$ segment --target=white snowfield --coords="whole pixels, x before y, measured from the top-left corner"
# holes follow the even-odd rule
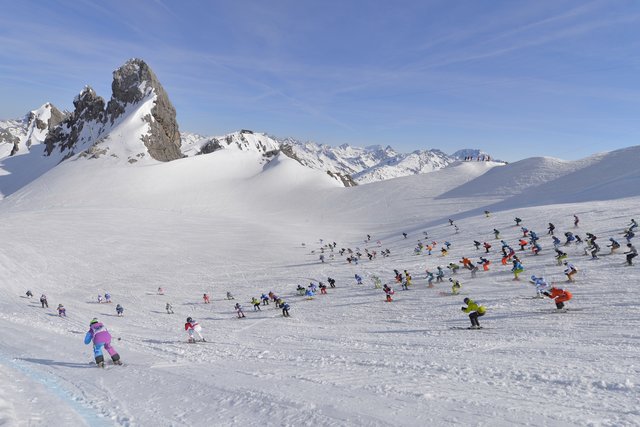
[[[282,156],[263,166],[257,153],[226,150],[162,164],[129,165],[111,157],[66,161],[0,202],[0,278],[0,426],[75,426],[79,425],[170,426],[279,425],[300,426],[432,426],[455,425],[640,426],[640,307],[638,303],[639,265],[625,267],[623,232],[632,218],[640,220],[640,146],[573,163],[534,158],[503,166],[480,162],[462,163],[428,174],[395,179],[352,188],[341,188],[329,177]],[[565,231],[596,234],[602,251],[598,260],[583,255],[584,245],[564,247],[579,270],[575,283],[567,283],[545,230],[552,221],[560,238]],[[454,276],[462,282],[461,295],[451,296],[448,279],[428,289],[424,272],[470,256],[475,263],[484,251],[474,249],[473,240],[491,242],[490,269],[473,277],[463,268]],[[95,367],[91,347],[82,343],[91,318],[96,317],[110,330],[125,366]],[[536,289],[527,281],[533,273],[573,292],[566,313],[557,313],[552,299],[532,299]],[[509,265],[502,266],[494,227],[517,252],[526,269],[515,282]],[[539,255],[519,250],[515,216],[539,235],[543,250]],[[271,304],[254,313],[249,300],[272,290],[291,305],[289,319]],[[488,308],[480,330],[466,330],[471,321],[461,309],[467,296]],[[326,280],[334,277],[337,287],[310,300],[296,294],[295,287]],[[189,315],[202,325],[206,343],[188,344],[183,324]],[[395,289],[394,301],[389,303],[372,282],[375,274]],[[414,284],[405,292],[394,280],[393,269],[410,271]],[[358,265],[347,263],[339,248],[359,248],[363,255]],[[413,253],[420,239],[424,244],[437,241],[432,255]],[[616,254],[609,255],[608,237],[615,237],[623,246]],[[113,304],[97,304],[97,295],[111,293]],[[320,263],[321,246],[336,241],[337,250],[324,249],[325,263]],[[247,318],[237,319],[233,306],[241,302]],[[68,318],[57,317],[57,304],[65,305]],[[39,295],[47,295],[50,308],[40,308]],[[446,240],[452,245],[445,258],[439,252]],[[124,305],[124,317],[116,317],[115,303]],[[365,248],[378,254],[371,262],[364,254]],[[171,302],[176,314],[166,314],[165,303]],[[356,285],[355,273],[364,277],[364,285]],[[573,214],[580,216],[579,228],[573,227]],[[203,293],[211,295],[211,304],[203,304]],[[236,300],[225,299],[229,290]]]

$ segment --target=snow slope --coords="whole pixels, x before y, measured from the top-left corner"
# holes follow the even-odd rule
[[[0,392],[0,422],[9,425],[409,425],[521,425],[630,426],[640,424],[639,309],[636,303],[638,267],[622,267],[624,257],[616,254],[589,261],[580,247],[566,247],[579,271],[576,284],[565,284],[561,267],[556,265],[545,226],[551,220],[559,231],[594,232],[601,242],[620,233],[640,210],[640,196],[622,191],[612,204],[611,190],[624,184],[636,189],[640,179],[630,166],[635,147],[626,152],[603,155],[585,161],[583,166],[540,173],[534,186],[522,182],[520,192],[504,189],[478,194],[482,183],[515,182],[524,169],[465,161],[435,172],[349,188],[340,187],[328,176],[280,155],[265,165],[257,152],[230,150],[168,162],[134,167],[106,159],[65,162],[0,202],[2,246],[0,261],[3,297],[0,301],[0,379],[11,384]],[[542,254],[521,253],[526,270],[517,283],[494,251],[488,255],[494,264],[475,278],[461,270],[462,296],[448,296],[449,282],[427,288],[424,272],[467,256],[478,259],[472,240],[489,241],[499,246],[491,230],[498,227],[513,245],[521,234],[512,219],[517,216],[542,236]],[[126,365],[99,370],[91,362],[91,350],[81,342],[90,319],[96,316],[105,322]],[[539,273],[573,291],[572,312],[557,314],[550,300],[529,299],[535,292],[525,278]],[[466,295],[487,306],[483,330],[450,329],[470,323],[460,308]],[[283,318],[271,304],[254,313],[248,301],[271,289],[291,304],[291,318]],[[295,287],[334,276],[338,287],[309,301],[295,294]],[[187,344],[182,324],[188,315],[202,323],[208,343]],[[418,240],[453,243],[448,256],[413,254]],[[337,248],[378,251],[372,262],[363,256],[358,265],[348,264]],[[397,288],[394,303],[385,303],[383,293],[371,284],[374,274]],[[406,292],[393,283],[393,268],[412,272],[415,284]],[[96,296],[107,291],[125,308],[125,317],[116,317],[113,305],[96,303]],[[24,297],[27,289],[48,295],[50,309]],[[242,302],[247,318],[236,319],[233,303]],[[59,303],[66,305],[68,318],[58,318],[53,308]],[[521,198],[553,201],[548,205],[523,204]],[[550,192],[562,177],[568,183],[565,191]],[[580,228],[573,230],[573,213],[580,215]],[[173,303],[175,315],[164,312],[165,302]],[[355,273],[365,277],[365,285],[355,285]],[[201,303],[205,291],[212,296],[212,304]],[[322,245],[335,241],[339,244],[334,252]],[[236,296],[233,302],[223,298],[228,290]],[[491,206],[489,219],[479,213]],[[380,256],[381,249],[391,250],[388,258]],[[323,248],[327,263],[317,260]],[[455,219],[458,234],[446,219]]]

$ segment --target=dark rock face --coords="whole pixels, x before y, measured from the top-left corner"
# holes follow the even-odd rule
[[[125,110],[126,105],[138,103],[155,92],[156,98],[151,114],[144,117],[150,128],[148,134],[142,137],[144,143],[153,159],[161,161],[170,161],[183,157],[180,150],[181,142],[175,109],[170,101],[169,97],[153,72],[145,62],[139,59],[131,59],[113,73],[112,97],[107,106],[107,114],[112,124]]]
[[[104,109],[105,103],[103,98],[97,95],[91,87],[86,86],[73,102],[75,108],[72,114],[51,130],[45,140],[46,147],[45,152],[50,156],[56,148],[61,152],[68,150],[72,153],[77,144],[87,142],[81,139],[81,134],[86,125],[93,126],[102,124],[105,120],[105,114]],[[97,133],[101,133],[98,129]]]

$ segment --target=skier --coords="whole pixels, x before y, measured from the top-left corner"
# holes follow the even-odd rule
[[[335,284],[335,279],[334,279],[330,277],[329,276],[327,280],[331,288],[335,288],[336,287]]]
[[[433,273],[426,270],[427,277],[428,283],[428,287],[431,288],[434,286],[433,283],[434,278],[435,278]]]
[[[357,274],[354,275],[354,276],[356,280],[358,285],[362,285],[363,284],[362,281],[362,277]]]
[[[46,295],[42,294],[40,298],[40,303],[41,301],[42,308],[48,308],[48,303]]]
[[[458,264],[452,263],[448,263],[450,264],[446,267],[449,268],[451,270],[452,274],[456,274],[460,267]]]
[[[233,300],[234,298],[232,294],[230,293],[232,292],[227,291],[226,294],[226,299],[229,300]]]
[[[524,271],[524,267],[523,266],[518,260],[514,259],[513,262],[513,266],[511,270],[514,274],[514,279],[512,280],[518,281],[519,279],[518,275]]]
[[[59,318],[60,317],[66,317],[66,310],[62,304],[59,304],[57,308]]]
[[[574,227],[578,227],[579,221],[579,220],[578,216],[574,214],[573,217],[574,215]]]
[[[27,290],[26,294],[27,298],[31,298],[33,297],[33,293],[29,290]]]
[[[303,296],[305,293],[306,289],[299,284],[298,284],[296,289],[297,293],[299,296]]]
[[[452,286],[451,291],[453,295],[457,295],[459,292],[461,288],[461,282],[460,284],[459,280],[455,280],[451,278],[449,278],[449,280],[452,284]]]
[[[565,246],[568,245],[574,241],[575,241],[575,238],[572,232],[565,232],[564,234],[566,238],[566,240],[564,244]]]
[[[93,342],[93,350],[96,364],[100,367],[104,367],[103,347],[108,352],[114,364],[118,365],[122,364],[120,357],[116,350],[111,345],[111,341],[112,337],[104,325],[95,318],[93,318],[90,323],[89,331],[85,334],[84,343],[87,345]]]
[[[244,318],[245,316],[244,314],[241,306],[240,303],[236,303],[234,307],[236,311],[238,318]]]
[[[479,241],[475,240],[474,239],[473,243],[477,251],[478,249],[479,251],[479,248],[481,244]]]
[[[172,306],[170,302],[167,302],[165,307],[167,314],[174,314],[174,312]]]
[[[627,241],[627,243],[630,243],[631,239],[635,236],[635,233],[630,229],[627,229],[623,235]]]
[[[632,261],[634,257],[636,257],[638,254],[636,249],[635,246],[630,243],[627,244],[628,251],[624,253],[626,256],[626,262],[629,266],[633,265]]]
[[[103,298],[101,294],[100,293],[97,297],[97,301],[100,305],[103,302]]]
[[[320,293],[326,295],[327,293],[327,287],[323,282],[319,282],[318,286],[320,290]]]
[[[105,296],[105,303],[109,303],[113,302],[111,300],[111,295],[109,293],[105,293],[104,298]]]
[[[629,225],[629,231],[633,231],[632,232],[638,227],[638,224],[635,219],[631,219],[631,221]]]
[[[600,250],[600,249],[599,245],[597,243],[593,242],[592,241],[591,252],[592,259],[598,259],[597,253],[598,254]]]
[[[312,300],[315,294],[313,290],[310,288],[305,291],[305,295],[307,300]]]
[[[485,249],[485,253],[489,253],[489,249],[491,248],[491,244],[487,243],[489,242],[485,242],[484,241],[483,246]]]
[[[562,265],[563,261],[568,257],[567,253],[557,248],[555,250],[557,255],[555,257],[557,261],[557,265]]]
[[[202,329],[198,322],[192,319],[192,317],[187,317],[186,322],[184,327],[187,332],[189,336],[188,341],[190,343],[196,343],[195,334],[199,337],[202,342],[207,342],[200,333]]]
[[[123,316],[124,308],[119,304],[117,304],[115,310],[116,308],[117,315],[118,317],[122,317]]]
[[[485,217],[489,218],[490,214],[490,211],[486,210],[484,211]]]
[[[164,295],[164,291],[162,287],[158,287],[157,292],[158,295]]]
[[[573,275],[575,275],[576,274],[578,270],[577,269],[573,264],[568,262],[569,261],[564,261],[563,263],[565,267],[564,273],[567,277],[569,282],[573,282]]]
[[[204,293],[203,296],[203,301],[205,304],[209,304],[210,302],[210,298],[208,294],[206,293]]]
[[[443,282],[444,274],[444,272],[441,266],[438,266],[437,269],[436,278],[436,282]]]
[[[523,237],[527,237],[529,232],[529,230],[525,227],[521,227],[521,230],[523,234],[522,238]]]
[[[483,267],[483,271],[489,271],[489,266],[491,263],[489,260],[483,257],[481,257],[479,258],[479,262]]]
[[[556,308],[559,310],[564,308],[564,303],[572,299],[572,295],[569,291],[559,288],[553,287],[547,292],[543,292],[543,294],[555,300]]]
[[[383,290],[385,293],[387,302],[391,302],[393,301],[392,296],[394,293],[393,289],[391,288],[386,284],[383,286]]]
[[[520,226],[520,224],[522,221],[523,220],[518,217],[517,217],[513,220],[516,222],[516,226]]]
[[[324,254],[320,254],[319,259],[322,262],[320,263],[325,263],[325,258]]]
[[[404,232],[402,234],[405,240],[408,236],[407,234],[408,233]]]
[[[521,252],[522,251],[524,251],[526,246],[530,243],[529,242],[523,239],[520,239],[518,244],[519,244]]]
[[[382,288],[382,282],[380,278],[376,275],[374,275],[373,274],[372,279],[374,283],[374,287],[375,289],[379,289]]]
[[[254,311],[261,311],[260,305],[261,303],[259,299],[254,297],[252,297],[251,303],[253,306]]]
[[[289,311],[290,307],[289,304],[283,301],[278,306],[282,309],[283,317],[290,317]]]
[[[615,249],[616,250],[620,248],[620,244],[613,238],[609,238],[609,241],[612,243],[609,245],[607,245],[607,247],[611,247],[611,254],[615,253]]]
[[[561,243],[561,241],[558,237],[554,235],[552,238],[553,244],[555,248],[559,247]]]
[[[550,287],[550,286],[547,282],[544,277],[537,277],[533,274],[531,277],[531,282],[535,285],[538,299],[539,298],[543,298],[543,293],[548,291]]]
[[[555,227],[553,223],[548,223],[548,234],[553,236],[554,234]]]
[[[471,329],[480,329],[481,327],[479,324],[478,318],[482,316],[486,313],[486,309],[483,305],[479,305],[469,298],[465,298],[463,303],[467,304],[467,307],[461,307],[462,311],[466,313],[470,313],[469,317],[471,321]]]
[[[494,228],[493,231],[494,235],[496,239],[500,239],[500,232],[499,230]]]

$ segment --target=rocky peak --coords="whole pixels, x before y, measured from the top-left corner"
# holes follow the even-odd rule
[[[75,108],[73,114],[72,113],[74,121],[80,120],[102,122],[104,121],[104,114],[105,102],[103,98],[97,95],[95,91],[89,86],[85,86],[83,90],[76,96],[73,102]]]

